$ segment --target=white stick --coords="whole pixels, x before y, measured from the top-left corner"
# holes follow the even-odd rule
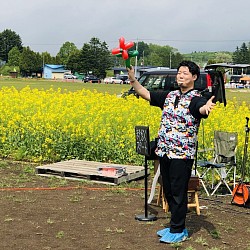
[[[150,195],[148,199],[148,203],[149,205],[152,201],[154,196],[157,183],[158,179],[160,175],[160,165],[158,165],[157,172],[155,174],[152,184],[151,191]]]

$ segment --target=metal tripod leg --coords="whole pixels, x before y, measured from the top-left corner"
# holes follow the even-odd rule
[[[222,184],[224,184],[227,188],[229,191],[231,195],[232,193],[232,191],[229,186],[227,182],[226,183],[226,179],[231,170],[230,168],[228,172],[227,173],[225,167],[221,167],[223,168],[220,168],[220,174],[219,172],[216,168],[215,170],[218,174],[220,176],[220,180],[219,182],[215,187],[212,193],[210,194],[212,195],[216,194],[215,193]]]
[[[196,172],[199,178],[199,180],[201,183],[208,197],[209,195],[210,197],[210,195],[203,180],[203,178],[204,174],[203,173],[202,177],[196,169]]]
[[[218,184],[217,184],[215,188],[211,194],[212,195],[214,195],[217,190],[221,185],[222,184],[224,184],[230,192],[231,195],[232,193],[232,191],[225,180],[223,179],[222,178]]]

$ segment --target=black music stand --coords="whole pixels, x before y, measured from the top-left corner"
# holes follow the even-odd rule
[[[154,215],[150,215],[148,214],[147,191],[148,190],[147,173],[148,166],[147,161],[147,156],[151,155],[150,154],[150,146],[149,131],[149,127],[147,126],[135,126],[136,146],[136,151],[137,153],[145,156],[145,161],[144,165],[145,169],[145,176],[144,180],[145,186],[145,214],[143,215],[136,215],[135,218],[136,220],[143,221],[153,221],[157,220],[157,217]]]

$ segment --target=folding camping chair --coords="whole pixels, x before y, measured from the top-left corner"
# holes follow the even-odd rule
[[[212,191],[211,195],[214,195],[220,186],[223,185],[227,188],[230,194],[232,194],[232,191],[228,185],[229,181],[229,175],[233,169],[233,185],[235,188],[236,168],[236,153],[238,140],[238,136],[236,132],[214,131],[214,158],[209,161],[205,160],[201,160],[197,161],[197,166],[201,167],[197,173],[204,188],[208,196],[209,193],[204,180],[208,178],[209,173],[211,173],[211,177],[212,181],[211,186]],[[214,182],[215,176],[219,177],[218,183],[214,186],[215,180]],[[201,173],[198,172],[201,170]]]

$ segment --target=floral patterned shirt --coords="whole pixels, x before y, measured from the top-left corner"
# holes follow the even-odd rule
[[[160,127],[158,133],[158,140],[157,147],[155,152],[158,156],[162,157],[166,154],[168,158],[173,159],[194,159],[196,147],[197,136],[201,115],[200,117],[196,115],[199,118],[195,118],[190,111],[190,107],[196,110],[192,112],[197,114],[199,108],[207,102],[200,94],[197,90],[192,90],[187,92],[183,94],[178,90],[169,92],[165,97],[165,100],[162,109],[162,115]],[[157,98],[157,94],[151,96],[151,105],[157,106],[155,98]],[[193,98],[197,101],[195,105],[190,105]],[[204,116],[205,119],[208,116]]]

